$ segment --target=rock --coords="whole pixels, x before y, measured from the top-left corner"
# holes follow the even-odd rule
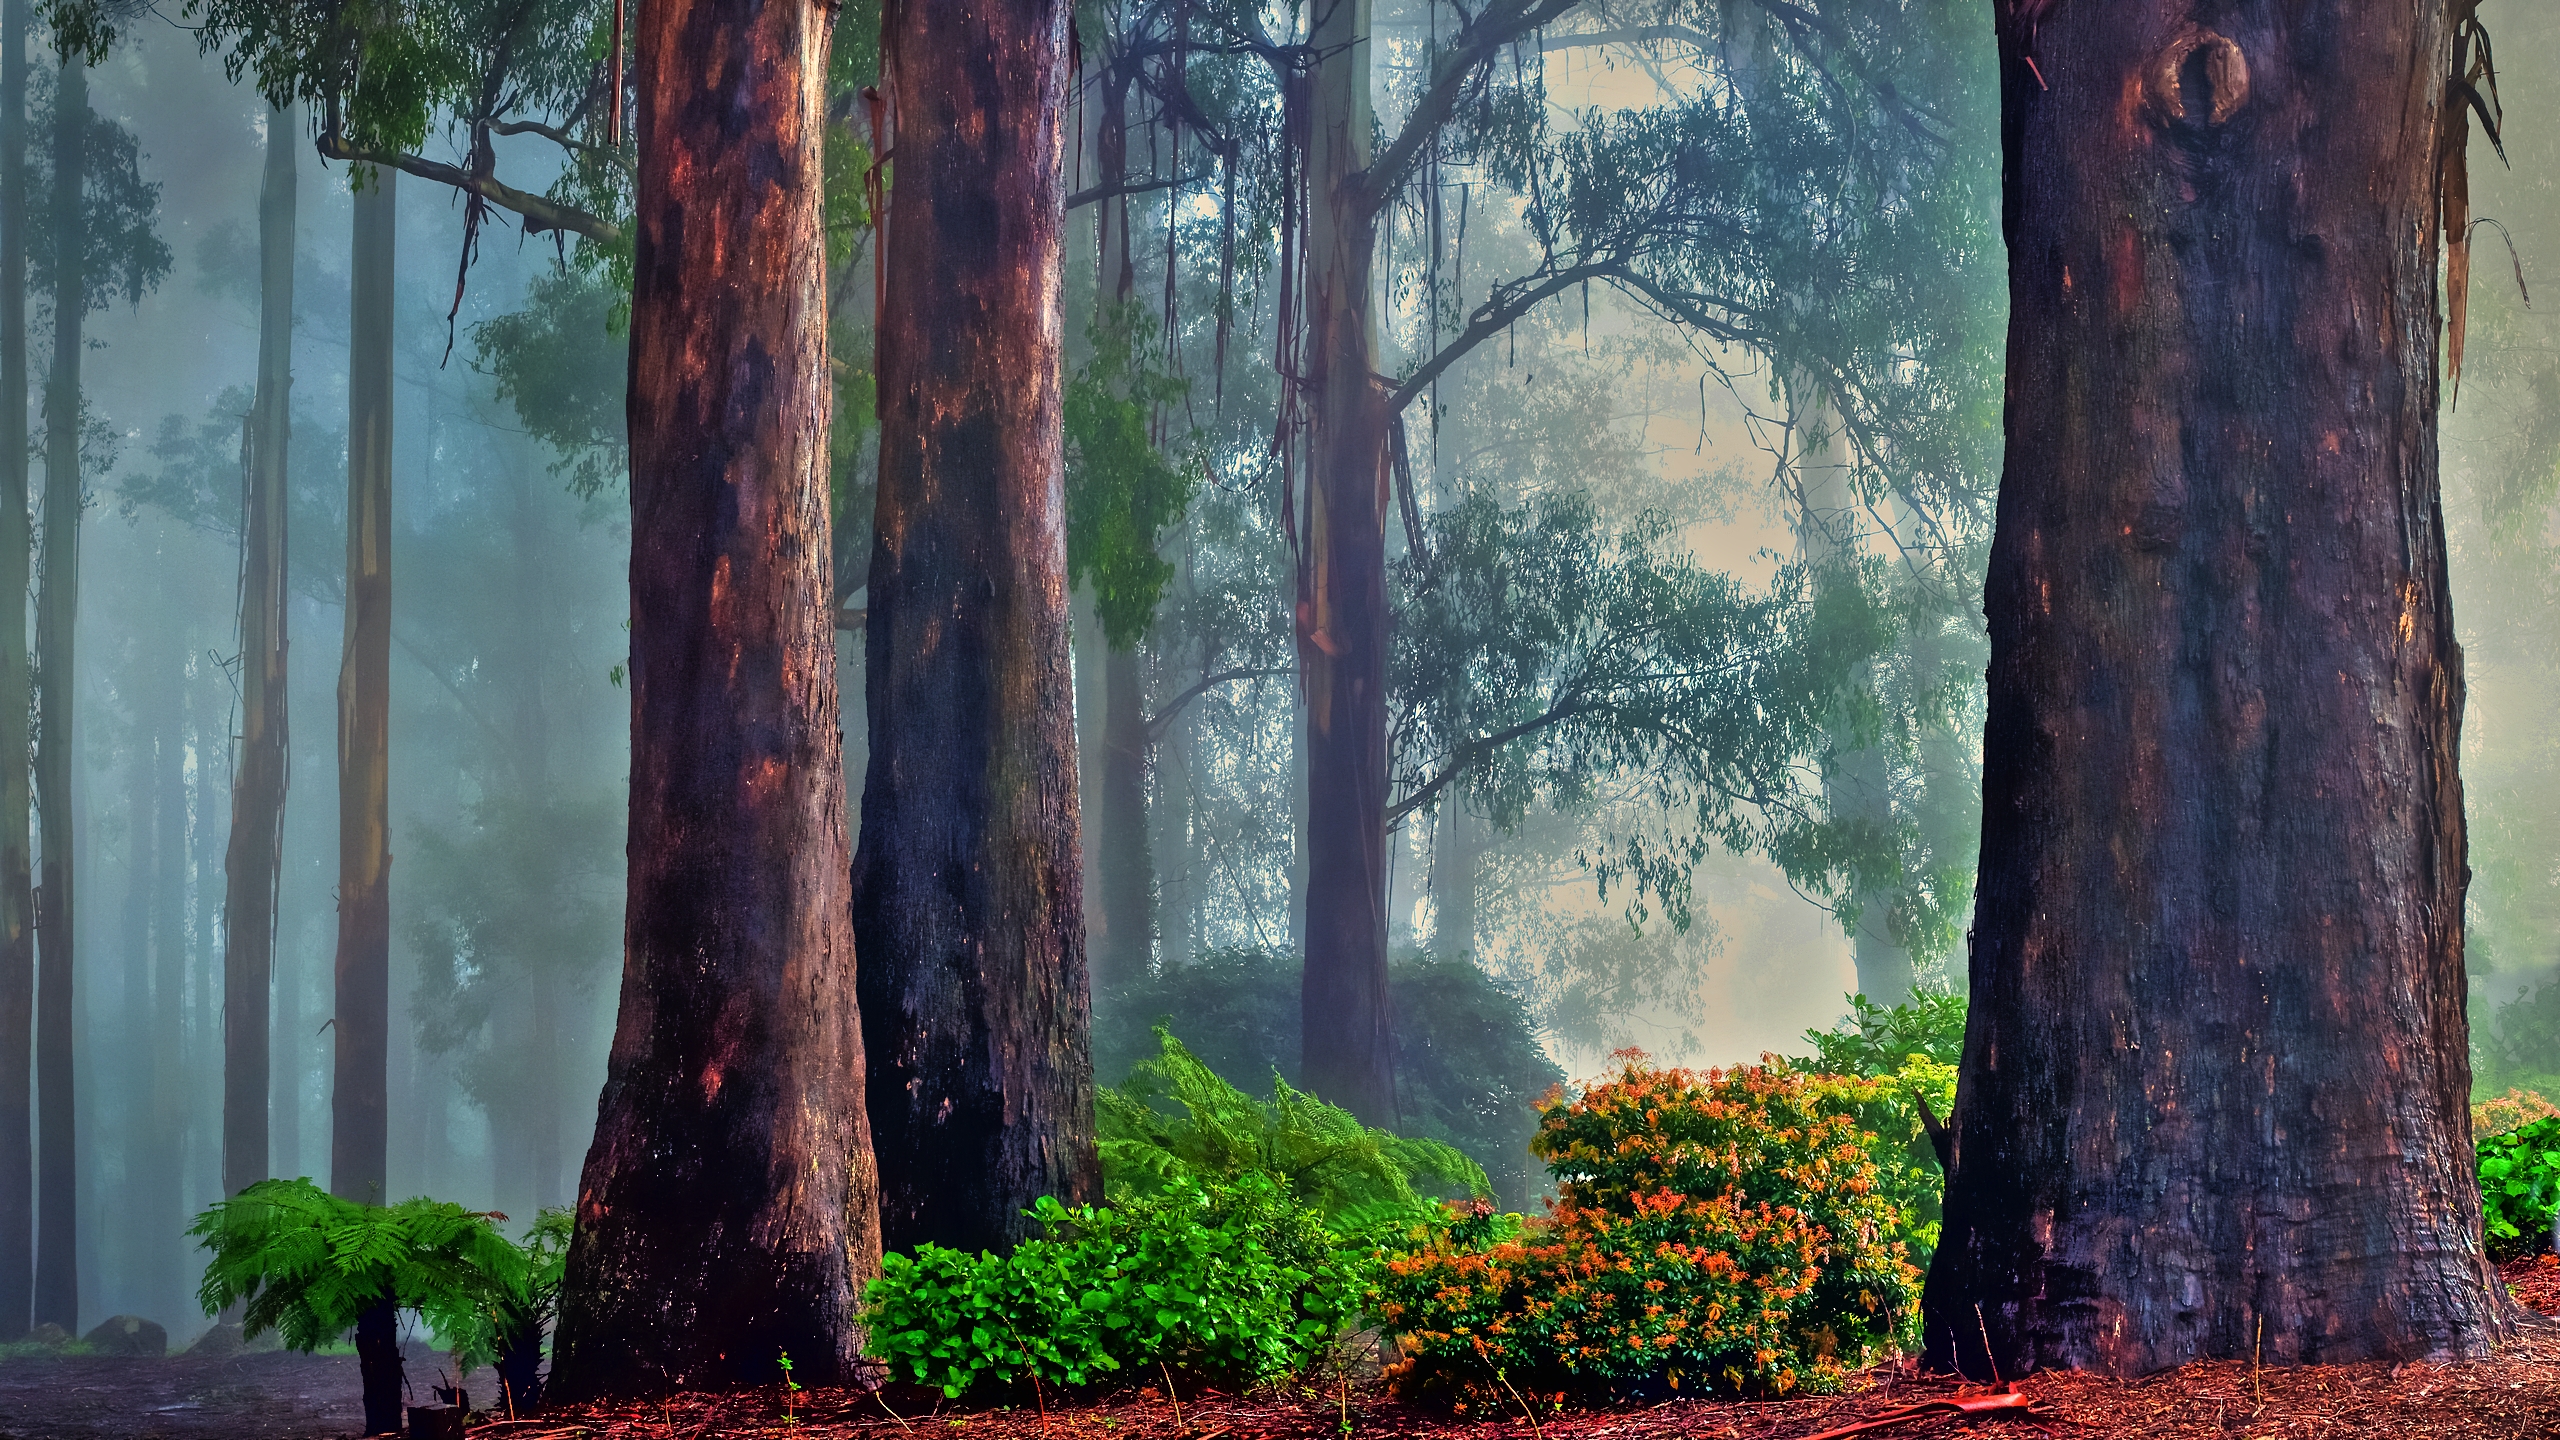
[[[83,1341],[95,1354],[140,1357],[159,1357],[167,1354],[168,1340],[166,1329],[158,1323],[133,1315],[111,1316],[83,1337]]]
[[[36,1326],[27,1336],[28,1342],[49,1347],[57,1348],[67,1345],[71,1338],[70,1333],[57,1323],[49,1322]]]
[[[196,1339],[183,1353],[191,1357],[211,1359],[227,1359],[241,1353],[244,1348],[240,1326],[236,1323],[225,1322],[215,1324]]]

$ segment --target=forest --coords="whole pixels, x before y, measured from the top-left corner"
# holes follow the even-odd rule
[[[0,496],[0,756],[0,1122],[0,1437],[910,1435],[927,1414],[1009,1439],[1601,1433],[1639,1407],[1679,1435],[1943,1434],[1994,1417],[2056,1433],[2299,1434],[2560,1435],[2560,431],[2560,110],[2560,12],[2531,0],[966,0],[0,0]]]

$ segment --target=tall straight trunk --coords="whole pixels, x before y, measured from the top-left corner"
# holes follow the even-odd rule
[[[1143,978],[1151,966],[1154,925],[1154,877],[1147,819],[1146,776],[1150,745],[1146,730],[1145,700],[1138,655],[1132,650],[1111,649],[1104,662],[1103,761],[1096,830],[1103,922],[1093,961],[1093,982],[1098,989]]]
[[[888,306],[878,326],[882,449],[866,643],[871,750],[856,862],[855,910],[874,1133],[884,1156],[881,1224],[890,1245],[1001,1246],[1026,1233],[1025,1208],[1045,1194],[1073,1203],[1098,1197],[1064,547],[1060,373],[1063,152],[1069,6],[1062,0],[997,0],[975,8],[895,0],[884,19],[884,68],[896,109],[897,172],[885,245]]]
[[[2006,465],[1986,593],[1991,638],[1983,845],[1968,1024],[1943,1231],[1923,1307],[1933,1357],[1986,1375],[1985,1340],[2007,1377],[2046,1365],[2144,1373],[2203,1356],[2282,1364],[2476,1355],[2512,1330],[2510,1304],[2484,1254],[2469,1121],[2463,934],[2466,839],[2456,761],[2463,679],[2449,606],[2437,467],[2437,168],[2452,57],[2445,7],[2317,3],[2216,12],[2226,34],[2198,28],[2178,0],[2055,7],[2038,27],[2003,25],[2006,218],[2012,296]]]
[[[1478,876],[1488,837],[1488,823],[1470,812],[1459,795],[1451,793],[1442,800],[1434,837],[1430,886],[1434,912],[1433,952],[1443,960],[1471,959],[1476,949]]]
[[[36,1013],[36,1074],[39,1171],[34,1315],[36,1321],[77,1329],[77,1196],[73,1073],[74,865],[76,838],[73,795],[76,749],[74,636],[79,582],[81,355],[86,296],[80,219],[87,106],[87,68],[76,60],[60,69],[54,139],[54,339],[51,371],[45,393],[46,459],[42,568],[37,610],[39,688],[35,763],[41,846]]]
[[[629,398],[632,435],[631,772],[624,986],[594,1140],[586,1157],[555,1349],[556,1392],[565,1398],[778,1379],[777,1355],[788,1351],[803,1382],[834,1383],[860,1354],[854,1296],[878,1266],[877,1185],[864,1106],[864,1038],[856,1006],[834,640],[827,452],[831,395],[820,213],[828,9],[788,0],[642,0],[634,32],[638,169]]]
[[[270,1009],[288,750],[287,653],[287,481],[298,108],[270,110],[260,202],[260,338],[257,386],[245,447],[241,574],[239,591],[240,725],[225,870],[223,1192],[231,1195],[269,1175]]]
[[[0,1344],[22,1337],[30,1327],[33,1279],[32,1039],[35,947],[28,719],[33,701],[25,596],[29,587],[32,528],[29,515],[26,320],[27,0],[0,2],[0,598],[0,728],[0,841]]]
[[[337,703],[339,843],[331,1178],[333,1194],[368,1203],[387,1204],[387,1124],[389,1076],[388,685],[391,624],[391,483],[393,404],[393,290],[396,228],[396,171],[378,166],[355,197],[351,262],[346,599]]]
[[[1828,394],[1817,380],[1799,371],[1789,377],[1798,452],[1799,511],[1795,520],[1800,557],[1814,573],[1816,584],[1856,585],[1859,500],[1837,436]],[[1892,835],[1895,827],[1887,755],[1875,737],[1859,735],[1849,715],[1836,713],[1826,728],[1831,764],[1824,778],[1825,805],[1833,822],[1845,822],[1871,844]],[[1898,887],[1893,877],[1862,866],[1849,876],[1849,901],[1857,916],[1850,933],[1858,994],[1886,1007],[1908,1001],[1915,976],[1909,950],[1892,935],[1889,920]],[[1873,665],[1859,667],[1860,684],[1872,683]]]
[[[125,898],[114,943],[123,994],[117,1023],[129,1049],[115,1100],[122,1112],[123,1182],[115,1188],[113,1212],[106,1222],[123,1237],[149,1236],[163,1180],[173,1183],[178,1169],[159,1115],[177,1065],[155,1021],[152,940],[160,908],[155,900],[164,877],[160,856],[159,759],[158,730],[165,720],[162,672],[155,649],[161,633],[149,628],[135,635],[124,662],[130,667],[133,737],[124,751]],[[117,1268],[138,1273],[144,1266],[129,1261]]]
[[[1377,1126],[1395,1120],[1387,959],[1385,815],[1388,797],[1385,686],[1389,618],[1385,590],[1386,443],[1389,415],[1374,376],[1376,351],[1373,270],[1377,217],[1364,183],[1371,157],[1370,0],[1344,0],[1315,10],[1312,132],[1306,155],[1309,203],[1309,386],[1314,394],[1313,449],[1297,624],[1306,705],[1307,869],[1303,984],[1303,1082],[1310,1091]]]

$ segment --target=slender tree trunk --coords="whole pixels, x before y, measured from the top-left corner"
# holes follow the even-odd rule
[[[1472,959],[1476,949],[1478,875],[1487,839],[1487,822],[1469,812],[1460,796],[1453,792],[1443,798],[1434,839],[1430,884],[1434,913],[1433,952],[1443,960]]]
[[[131,1060],[120,1068],[124,1182],[116,1188],[109,1224],[121,1236],[149,1236],[162,1185],[175,1186],[179,1167],[159,1110],[174,1089],[178,1057],[168,1051],[156,1019],[153,938],[160,907],[155,901],[164,877],[159,844],[161,818],[157,787],[161,777],[157,731],[165,719],[162,688],[166,677],[155,649],[164,632],[149,626],[134,635],[121,658],[129,673],[128,701],[134,734],[123,755],[125,899],[114,944],[123,993],[118,1020]],[[130,1261],[119,1269],[139,1271]],[[165,599],[166,584],[155,587]]]
[[[1154,878],[1147,821],[1146,774],[1150,746],[1146,733],[1145,700],[1138,656],[1134,649],[1110,651],[1104,662],[1104,761],[1096,829],[1101,863],[1102,945],[1094,958],[1094,984],[1100,988],[1144,978],[1152,964],[1154,920]]]
[[[820,211],[828,9],[780,0],[642,0],[634,33],[639,159],[630,387],[633,475],[631,797],[624,989],[594,1141],[586,1159],[555,1351],[554,1392],[563,1398],[773,1380],[786,1350],[803,1381],[833,1383],[861,1353],[852,1306],[878,1262],[877,1185],[864,1106],[864,1040],[855,1002],[827,512],[830,388]]]
[[[884,21],[884,69],[896,108],[897,173],[885,250],[888,307],[879,324],[882,454],[866,639],[871,748],[855,874],[874,1133],[884,1155],[882,1231],[893,1247],[930,1240],[965,1249],[1003,1245],[1026,1232],[1025,1208],[1045,1194],[1073,1203],[1098,1197],[1064,554],[1060,372],[1063,152],[1069,6],[1062,0],[996,0],[975,8],[892,0]]]
[[[165,1259],[182,1264],[190,1151],[200,1143],[186,1121],[197,1082],[190,1062],[201,1057],[188,1032],[188,989],[194,974],[186,903],[190,864],[186,750],[189,727],[185,644],[179,636],[162,630],[134,648],[142,673],[132,677],[139,734],[134,748],[136,851],[147,858],[135,880],[136,902],[145,910],[136,927],[148,940],[127,1044],[151,1051],[150,1061],[135,1067],[147,1088],[124,1187],[135,1195],[139,1237],[150,1247],[153,1280]],[[178,587],[165,565],[153,586],[162,602],[161,614],[174,614]]]
[[[84,137],[88,113],[86,67],[76,61],[60,68],[54,138],[54,354],[45,396],[46,478],[41,588],[37,604],[39,694],[36,783],[42,832],[36,1042],[39,1172],[34,1319],[77,1330],[77,1200],[73,1066],[74,861],[76,841],[73,792],[78,734],[74,714],[81,485],[79,458],[82,335],[86,308],[80,200],[84,186]]]
[[[1385,591],[1386,442],[1389,416],[1374,376],[1376,343],[1372,266],[1378,221],[1363,182],[1371,158],[1370,0],[1344,0],[1315,10],[1312,134],[1308,140],[1310,384],[1316,404],[1298,623],[1307,717],[1307,783],[1303,1075],[1305,1088],[1373,1124],[1394,1123],[1393,1048],[1387,977],[1385,809],[1387,800],[1385,677],[1389,619]]]
[[[29,755],[32,690],[26,609],[32,537],[28,503],[28,456],[26,320],[27,0],[0,2],[0,598],[0,743],[0,854],[0,1344],[22,1337],[30,1326],[33,1280],[32,1038],[35,948]]]
[[[223,1191],[231,1195],[269,1175],[270,1013],[288,750],[287,656],[287,451],[289,440],[298,109],[270,110],[260,208],[260,339],[257,389],[245,443],[239,630],[241,712],[225,876]]]
[[[387,1203],[387,1123],[389,1076],[388,683],[391,624],[391,478],[393,406],[393,292],[396,227],[396,171],[378,167],[355,198],[351,266],[346,603],[338,692],[339,890],[332,1104],[332,1193],[374,1205]]]
[[[2006,216],[2012,295],[2007,456],[1986,597],[1991,634],[1984,841],[1954,1161],[1924,1315],[1933,1358],[1985,1374],[1985,1334],[2005,1376],[2048,1365],[2143,1373],[2205,1356],[2280,1364],[2477,1355],[2511,1330],[2510,1305],[2484,1255],[2469,1122],[2463,931],[2465,840],[2456,757],[2463,682],[2449,608],[2437,469],[2437,166],[2452,59],[2446,8],[2323,3],[2215,12],[2228,36],[2196,27],[2182,2],[2056,6],[2037,27],[2003,24]]]

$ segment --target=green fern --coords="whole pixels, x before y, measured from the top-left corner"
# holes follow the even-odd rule
[[[1225,1081],[1159,1025],[1160,1056],[1134,1065],[1127,1083],[1097,1095],[1097,1126],[1106,1187],[1114,1194],[1154,1195],[1179,1180],[1232,1181],[1251,1173],[1267,1174],[1284,1184],[1299,1203],[1316,1209],[1336,1232],[1352,1233],[1383,1222],[1405,1221],[1434,1207],[1424,1190],[1480,1198],[1492,1193],[1483,1169],[1463,1153],[1442,1142],[1396,1136],[1289,1086],[1275,1074],[1271,1101],[1258,1101]]]
[[[419,1197],[386,1207],[343,1200],[304,1179],[262,1181],[200,1213],[188,1231],[211,1256],[197,1297],[209,1316],[243,1301],[244,1338],[275,1330],[288,1347],[307,1353],[339,1341],[362,1313],[388,1296],[402,1307],[418,1309],[466,1367],[493,1358],[496,1331],[480,1319],[533,1288],[534,1259],[495,1229],[491,1216]]]

